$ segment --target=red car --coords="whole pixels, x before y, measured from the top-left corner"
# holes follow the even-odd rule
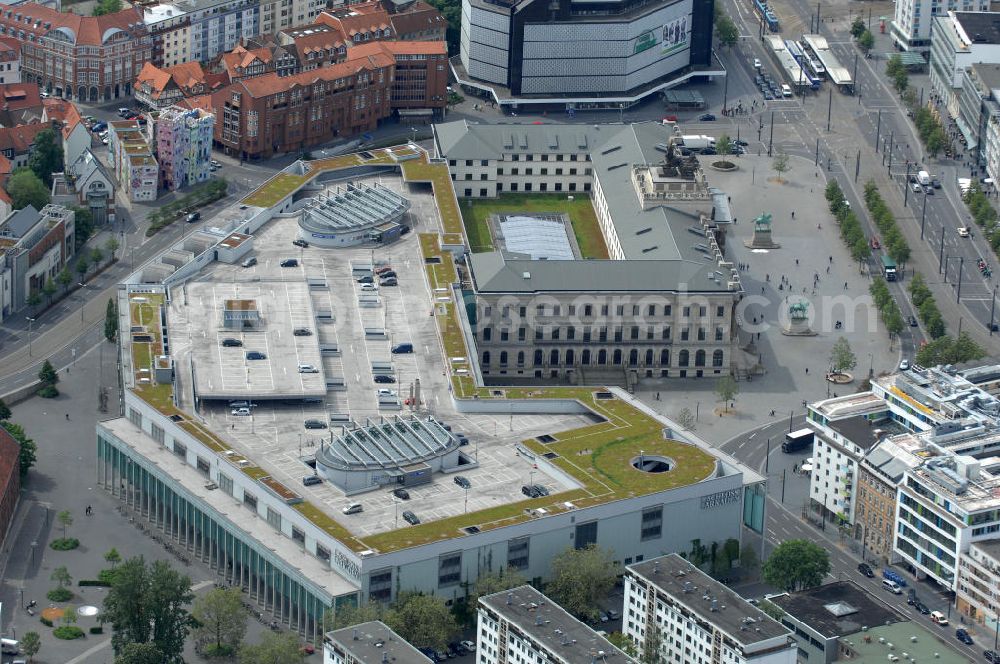
[[[880,249],[880,242],[878,238],[876,237],[872,237],[870,243],[870,245],[873,250],[877,250]]]

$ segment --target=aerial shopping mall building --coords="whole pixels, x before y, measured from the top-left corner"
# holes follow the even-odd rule
[[[430,592],[450,602],[462,599],[480,575],[509,566],[536,582],[547,578],[552,557],[568,548],[595,544],[611,550],[620,566],[688,548],[692,539],[721,542],[764,527],[764,478],[652,411],[620,389],[598,387],[486,388],[477,382],[470,326],[464,316],[455,257],[464,254],[465,238],[448,168],[412,146],[293,164],[214,219],[212,227],[193,232],[127,279],[119,294],[122,415],[97,425],[98,484],[121,500],[125,513],[167,535],[176,549],[205,562],[289,628],[315,641],[323,631],[322,612],[348,605],[391,601],[400,591]],[[357,184],[375,180],[408,198],[416,209],[437,211],[384,251],[420,252],[423,261],[394,261],[407,307],[421,312],[408,318],[415,353],[391,356],[401,398],[371,400],[371,389],[337,382],[366,352],[346,353],[349,344],[364,343],[369,353],[388,352],[390,340],[350,340],[351,326],[340,326],[344,307],[356,306],[363,317],[372,296],[363,292],[357,303],[334,297],[357,271],[374,270],[369,247],[308,248],[304,266],[278,267],[300,229],[293,214],[317,195],[318,181],[334,187],[339,180]],[[249,325],[229,326],[229,311],[253,312]],[[420,387],[403,403],[404,378],[413,372]],[[267,348],[266,356],[249,363],[243,355],[255,347]],[[387,319],[395,321],[389,294],[380,295]],[[395,486],[411,492],[402,504],[389,493]],[[306,360],[316,373],[282,369]],[[217,341],[235,336],[246,344],[233,349]],[[471,481],[471,489],[453,481],[456,470]],[[228,403],[246,400],[248,413]],[[241,267],[252,254],[257,265]]]

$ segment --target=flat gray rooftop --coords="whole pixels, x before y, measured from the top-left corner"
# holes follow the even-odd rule
[[[353,659],[347,658],[347,661],[356,661],[365,664],[382,664],[386,662],[393,664],[425,664],[431,660],[412,645],[403,639],[381,621],[369,621],[335,631],[328,632],[325,636],[325,641],[344,654],[349,654]]]
[[[186,297],[172,298],[168,317],[172,346],[190,348],[195,386],[199,397],[212,399],[261,400],[326,396],[326,387],[316,336],[293,336],[294,328],[315,329],[316,321],[307,285],[300,281],[215,282],[193,281],[185,285]],[[225,300],[254,301],[262,321],[258,329],[226,329],[222,323]],[[223,347],[222,342],[226,338],[240,339],[243,347]],[[318,369],[319,373],[299,373],[299,364],[309,364]],[[264,352],[266,359],[249,361],[246,354],[252,351]]]
[[[520,587],[482,597],[478,600],[486,608],[516,626],[520,632],[541,644],[549,651],[557,654],[563,661],[584,663],[593,661],[595,654],[602,651],[608,655],[604,662],[627,664],[635,661],[590,627],[576,619],[560,606],[531,586],[525,585]]]
[[[858,632],[864,627],[873,627],[903,621],[905,617],[874,597],[870,592],[851,581],[831,583],[811,589],[768,597],[768,599],[794,618],[827,638],[839,637]],[[829,607],[838,607],[835,613]]]
[[[686,607],[704,621],[714,625],[731,638],[743,645],[751,645],[785,635],[792,635],[790,630],[760,610],[734,591],[706,574],[677,554],[672,554],[630,565],[626,568],[670,597],[677,603]],[[752,623],[745,622],[747,618],[752,619]],[[717,610],[712,610],[713,602]]]

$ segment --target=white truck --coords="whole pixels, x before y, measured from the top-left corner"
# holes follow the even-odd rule
[[[716,138],[706,135],[681,135],[677,142],[679,145],[691,150],[701,150],[707,148],[714,148],[716,143]]]
[[[926,170],[922,170],[917,173],[917,182],[922,185],[927,186],[931,185],[931,176]]]

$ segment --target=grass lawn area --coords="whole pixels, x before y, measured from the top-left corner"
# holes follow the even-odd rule
[[[488,218],[493,214],[506,213],[565,213],[569,216],[582,256],[589,259],[608,259],[609,255],[592,205],[588,196],[576,194],[573,201],[568,200],[565,194],[505,194],[493,199],[462,199],[460,205],[467,236],[472,252],[486,252],[494,249],[487,223]]]
[[[243,200],[243,204],[266,208],[272,206],[308,180],[310,176],[302,176],[283,173],[279,173]]]

